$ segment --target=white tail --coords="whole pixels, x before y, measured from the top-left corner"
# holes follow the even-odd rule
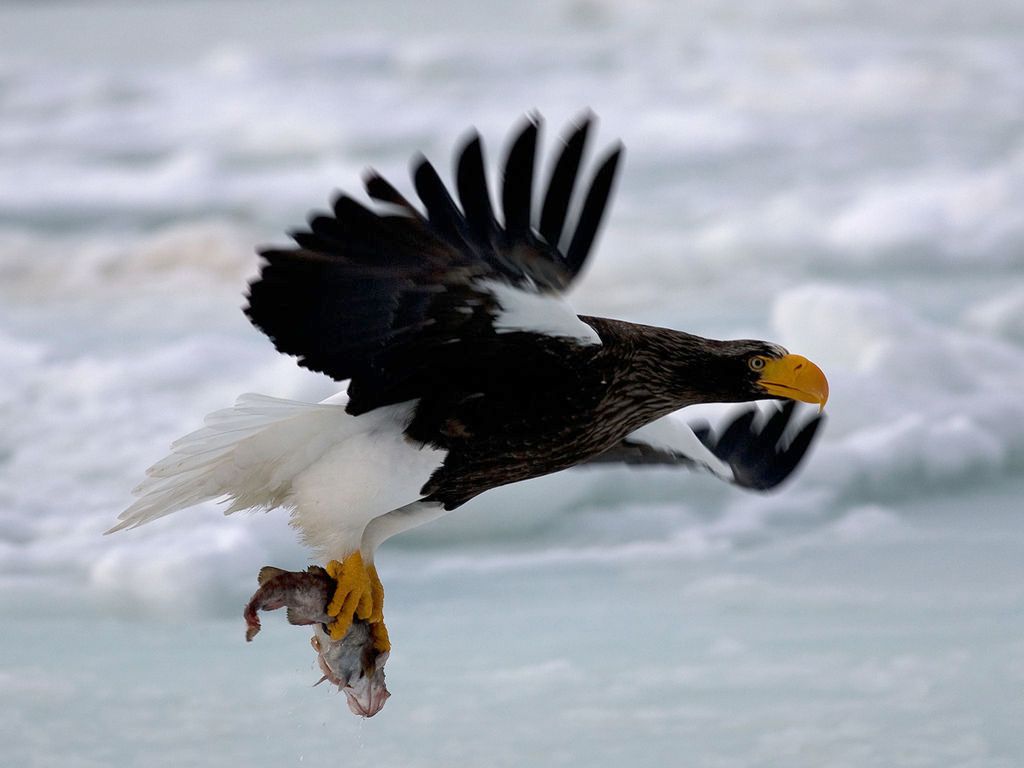
[[[138,526],[184,508],[206,501],[223,498],[232,500],[225,514],[248,508],[271,508],[291,505],[292,479],[318,459],[351,429],[355,420],[344,411],[344,399],[333,398],[320,404],[305,403],[254,394],[241,395],[233,407],[211,413],[204,419],[205,427],[174,441],[171,455],[146,470],[148,477],[132,493],[140,498],[119,516],[119,522],[106,533]]]

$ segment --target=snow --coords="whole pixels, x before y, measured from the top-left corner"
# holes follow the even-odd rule
[[[352,7],[316,1],[291,5],[177,2],[130,5],[100,1],[85,5],[10,4],[0,7],[0,160],[0,610],[0,738],[12,765],[280,765],[358,757],[387,765],[618,765],[771,766],[1014,766],[1022,764],[1024,472],[1023,150],[1018,134],[1024,93],[1023,14],[1016,2],[900,4],[794,2],[768,12],[762,3],[562,2],[494,6],[459,0]],[[622,317],[721,338],[766,338],[817,362],[830,378],[829,423],[797,479],[770,496],[748,495],[708,476],[668,469],[569,472],[488,493],[441,520],[388,541],[378,553],[394,650],[388,671],[394,695],[382,715],[363,725],[319,688],[304,632],[270,620],[260,642],[246,648],[240,612],[262,564],[299,568],[311,559],[280,511],[225,517],[210,503],[116,536],[101,536],[131,500],[129,492],[173,441],[246,392],[317,403],[338,386],[278,355],[239,311],[257,244],[278,241],[338,187],[357,192],[360,172],[371,164],[408,193],[407,160],[418,150],[443,163],[469,124],[481,130],[494,163],[510,126],[528,109],[544,113],[546,142],[587,105],[602,118],[598,140],[622,138],[627,150],[608,224],[570,300],[581,313]],[[536,320],[534,309],[505,319],[516,326]]]

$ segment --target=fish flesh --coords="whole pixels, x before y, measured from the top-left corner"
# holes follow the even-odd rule
[[[325,612],[336,588],[336,581],[320,566],[312,566],[305,571],[295,572],[267,566],[260,570],[258,578],[259,587],[245,608],[244,615],[247,625],[246,640],[251,641],[260,630],[259,611],[271,611],[285,607],[287,620],[294,625],[315,625],[311,643],[324,676],[315,685],[328,681],[346,694],[348,705],[352,713],[365,717],[371,717],[379,712],[390,695],[386,688],[384,670],[389,653],[378,650],[374,642],[374,633],[370,623],[359,619],[354,620],[347,634],[340,640],[332,640],[325,626],[334,619]]]

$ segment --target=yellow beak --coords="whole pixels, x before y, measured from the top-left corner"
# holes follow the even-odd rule
[[[827,379],[819,367],[805,357],[790,354],[778,359],[768,359],[760,374],[760,384],[765,391],[775,396],[819,405],[819,411],[823,410],[829,396],[829,389]]]

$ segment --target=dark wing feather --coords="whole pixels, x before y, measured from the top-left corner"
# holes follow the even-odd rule
[[[504,169],[502,197],[504,216],[505,235],[510,242],[533,240],[530,225],[532,189],[536,148],[539,126],[537,121],[531,118],[513,143],[508,155]]]
[[[458,208],[433,166],[424,158],[417,163],[413,176],[416,191],[427,210],[427,219],[431,228],[436,235],[456,247],[462,245],[465,239],[463,235],[466,229],[466,223],[462,213]]]
[[[475,246],[482,250],[492,249],[495,236],[498,230],[487,185],[482,146],[479,135],[474,135],[472,139],[466,144],[458,159],[456,174],[458,192],[472,240]]]
[[[421,218],[418,210],[385,179],[371,169],[364,178],[365,189],[370,197],[380,202],[388,203],[404,210],[406,214],[412,218]]]
[[[725,478],[743,488],[759,491],[766,491],[776,487],[788,478],[800,464],[824,421],[824,415],[816,414],[801,425],[791,440],[783,441],[783,434],[795,421],[795,403],[789,401],[780,407],[772,407],[767,419],[759,419],[757,407],[744,410],[729,421],[718,437],[705,422],[690,424],[691,431],[711,453],[729,467],[733,477]],[[663,445],[653,445],[636,436],[630,436],[617,445],[583,465],[617,463],[653,466],[681,466],[693,469],[707,468],[698,453],[688,449],[675,450]]]
[[[558,294],[573,281],[590,251],[610,194],[620,153],[617,149],[599,168],[589,186],[581,185],[584,201],[575,222],[569,216],[590,124],[589,116],[573,128],[557,161],[546,190],[542,190],[543,209],[537,213],[542,231],[534,230],[533,187],[539,120],[531,118],[513,141],[503,170],[501,197],[504,225],[497,223],[488,187],[480,138],[473,134],[457,157],[456,178],[460,209],[432,165],[423,158],[414,160],[413,180],[424,214],[380,175],[370,172],[364,180],[369,198],[390,207],[386,210],[371,210],[345,194],[337,196],[331,212],[311,215],[307,229],[292,234],[296,247],[262,249],[265,261],[258,279],[251,284],[246,315],[285,353],[298,356],[300,364],[340,380],[351,379],[349,411],[360,412],[411,397],[433,383],[431,367],[440,360],[455,369],[472,356],[501,343],[492,322],[501,308],[486,284],[497,280],[526,292]],[[564,252],[558,244],[564,233],[571,244]]]
[[[609,199],[623,149],[620,144],[601,164],[587,194],[580,217],[565,258],[566,263],[573,277],[580,271],[589,253],[604,215],[605,208]]]
[[[562,151],[551,174],[540,219],[539,232],[548,244],[557,247],[560,241],[582,157],[587,137],[591,123],[589,119],[582,122],[566,141]]]

